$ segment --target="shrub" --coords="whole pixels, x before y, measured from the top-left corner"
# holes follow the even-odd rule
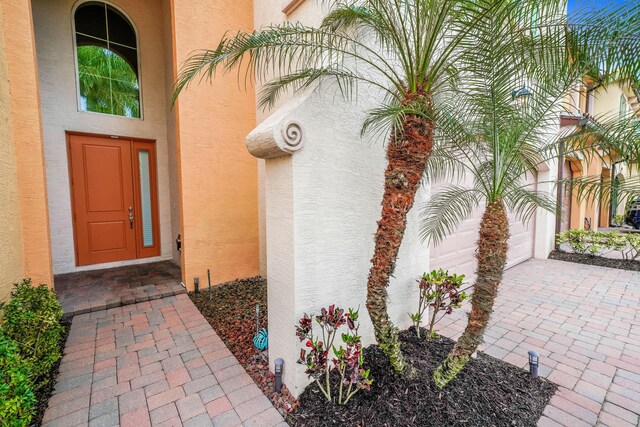
[[[461,289],[465,275],[449,275],[449,271],[438,270],[434,270],[430,273],[424,273],[422,277],[417,280],[419,287],[419,303],[417,312],[409,315],[414,325],[418,337],[420,338],[420,327],[424,316],[424,312],[431,307],[428,337],[435,338],[437,335],[434,329],[436,323],[446,315],[451,314],[455,308],[460,308],[462,302],[468,298],[468,295]]]
[[[600,255],[605,248],[600,239],[596,238],[596,232],[584,230],[585,229],[577,229],[573,230],[567,230],[557,235],[559,244],[565,244],[569,246],[572,252],[580,254],[596,255]]]
[[[331,304],[328,309],[322,308],[321,314],[315,317],[315,321],[319,324],[322,334],[322,341],[313,334],[313,316],[305,314],[296,327],[296,334],[301,342],[306,341],[305,346],[310,350],[301,349],[299,363],[305,365],[308,376],[314,380],[327,400],[332,401],[331,371],[337,369],[340,379],[337,403],[341,405],[345,404],[360,390],[369,390],[373,381],[369,376],[369,371],[363,368],[364,359],[361,339],[358,335],[358,311],[350,308],[348,313]],[[337,348],[334,344],[339,328],[346,324],[348,331],[340,336],[346,347],[341,346]],[[334,357],[329,364],[329,348],[333,351]],[[324,385],[320,382],[324,378]]]
[[[29,365],[35,391],[39,388],[42,380],[49,372],[53,364],[60,359],[59,341],[63,328],[60,324],[62,313],[62,308],[57,300],[55,292],[42,285],[31,287],[31,280],[25,280],[20,283],[16,284],[11,293],[11,298],[8,303],[0,305],[3,310],[1,331],[6,337],[15,341],[21,358]]]
[[[616,231],[610,232],[598,232],[582,230],[568,230],[558,234],[558,242],[569,246],[572,251],[579,254],[600,255],[607,251],[616,251],[621,253],[624,260],[637,260],[640,256],[640,233],[620,233]]]
[[[623,235],[624,237],[625,246],[619,250],[625,260],[636,260],[640,255],[640,233],[628,233]]]
[[[590,239],[598,246],[601,253],[605,251],[623,251],[628,245],[626,240],[625,235],[618,232],[590,232]]]
[[[624,225],[625,220],[625,216],[623,215],[614,215],[612,219],[612,225],[616,227],[620,227],[623,225]]]
[[[18,353],[18,349],[15,343],[6,337],[0,335],[0,425],[5,426],[20,427],[29,425],[31,419],[35,411],[35,406],[36,400],[31,387],[30,374],[28,366],[21,358]]]

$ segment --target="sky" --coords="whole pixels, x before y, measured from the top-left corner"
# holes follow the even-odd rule
[[[570,15],[574,10],[597,9],[607,5],[614,5],[612,4],[622,5],[628,2],[634,0],[568,0],[568,11]]]

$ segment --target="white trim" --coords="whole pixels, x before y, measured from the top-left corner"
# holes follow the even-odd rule
[[[283,4],[282,11],[284,14],[288,15],[295,11],[305,0],[285,0]]]
[[[73,6],[71,12],[72,45],[74,61],[76,86],[76,93],[77,111],[83,113],[95,114],[104,116],[134,120],[144,120],[144,111],[142,79],[143,72],[142,68],[140,38],[139,32],[137,26],[132,18],[121,8],[110,1],[100,0],[79,0]],[[139,103],[140,117],[131,117],[99,112],[83,110],[81,107],[81,103],[78,60],[77,53],[77,47],[75,21],[75,14],[78,8],[83,4],[88,2],[95,3],[103,3],[115,9],[123,15],[128,20],[134,31],[136,39],[136,55],[137,53]],[[132,48],[123,44],[122,47]]]

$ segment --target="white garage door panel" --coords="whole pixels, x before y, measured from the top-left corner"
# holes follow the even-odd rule
[[[473,214],[470,219],[463,222],[458,229],[455,234],[445,237],[443,241],[435,247],[431,246],[430,259],[430,270],[441,268],[456,274],[464,274],[468,278],[474,274],[476,261],[475,260],[476,243],[478,236],[478,230],[482,211],[479,207]]]
[[[527,224],[516,220],[514,215],[510,215],[510,230],[511,236],[509,242],[509,249],[507,263],[507,269],[521,263],[533,257],[535,226],[535,220],[531,219]]]
[[[430,270],[441,268],[457,274],[465,274],[467,283],[471,284],[473,279],[476,265],[475,254],[479,228],[484,206],[479,206],[469,219],[463,222],[455,233],[447,237],[436,247],[431,247],[430,264]],[[508,269],[533,257],[535,229],[535,219],[531,219],[527,224],[517,220],[514,214],[509,215],[511,236],[509,242],[509,247],[507,263]],[[442,185],[437,184],[431,187],[434,195]],[[533,185],[529,188],[534,188],[535,178],[526,180]]]

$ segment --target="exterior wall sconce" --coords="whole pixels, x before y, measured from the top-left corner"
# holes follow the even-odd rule
[[[512,98],[513,100],[517,100],[520,98],[525,98],[532,96],[532,92],[528,89],[526,85],[521,88],[516,90],[512,90]]]
[[[522,88],[518,89],[512,91],[512,98],[516,105],[522,107],[527,103],[529,98],[533,95],[531,91],[527,88],[526,83]]]

